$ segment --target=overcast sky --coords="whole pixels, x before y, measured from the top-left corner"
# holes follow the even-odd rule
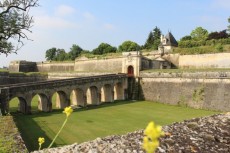
[[[144,44],[150,31],[156,26],[160,28],[163,34],[167,34],[168,31],[171,31],[175,38],[178,40],[182,37],[191,33],[196,27],[201,26],[210,32],[223,30],[227,28],[228,24],[227,20],[230,15],[230,0],[39,0],[40,7],[31,9],[31,13],[34,17],[34,25],[32,29],[32,33],[27,35],[34,41],[25,41],[25,46],[15,54],[8,55],[7,58],[4,54],[0,54],[0,67],[4,66],[8,66],[10,61],[14,60],[45,61],[45,51],[53,47],[65,49],[67,53],[72,45],[76,44],[86,50],[91,50],[97,47],[100,43],[104,42],[117,47],[123,42],[127,40],[135,41],[140,45]]]

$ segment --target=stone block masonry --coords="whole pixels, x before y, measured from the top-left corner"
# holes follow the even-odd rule
[[[145,100],[154,101],[175,105],[180,105],[187,106],[200,109],[205,109],[223,111],[230,111],[230,78],[201,78],[179,77],[169,77],[165,78],[149,77],[144,77],[139,77],[140,81],[141,93],[140,93]]]

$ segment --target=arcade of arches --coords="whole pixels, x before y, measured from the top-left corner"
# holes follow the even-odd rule
[[[26,101],[26,98],[22,96],[18,96],[11,99],[8,104],[10,111],[14,111],[16,110],[23,113],[29,113],[33,112],[33,109],[36,109],[40,111],[48,112],[55,108],[58,109],[62,109],[68,106],[79,106],[83,107],[89,105],[98,105],[104,102],[112,102],[115,100],[125,100],[125,87],[124,89],[122,82],[118,82],[114,84],[104,84],[104,85],[100,87],[94,85],[90,86],[87,88],[77,88],[69,90],[69,94],[68,92],[59,90],[51,93],[50,94],[46,93],[34,93],[33,96],[30,101]],[[17,107],[12,109],[13,106],[16,100],[16,103],[18,100],[18,105]],[[32,107],[36,104],[36,108]],[[26,110],[30,107],[30,111]],[[17,98],[17,100],[14,99]]]

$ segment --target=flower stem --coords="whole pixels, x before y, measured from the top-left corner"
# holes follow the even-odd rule
[[[60,133],[64,127],[67,122],[68,118],[67,116],[63,124],[62,125],[62,126],[54,138],[51,143],[48,147],[49,149],[51,147]]]

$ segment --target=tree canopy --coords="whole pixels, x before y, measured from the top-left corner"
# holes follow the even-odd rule
[[[71,60],[75,60],[75,58],[76,58],[80,55],[83,50],[80,46],[73,44],[71,48],[70,47],[70,52],[68,53],[69,55],[68,59],[69,58]]]
[[[117,48],[112,46],[109,44],[105,43],[101,43],[98,47],[93,50],[92,53],[96,55],[100,55],[108,53],[113,53],[117,51]]]
[[[144,46],[145,49],[158,49],[159,43],[160,45],[161,30],[156,26],[149,34]]]
[[[38,6],[38,0],[1,0],[0,3],[0,53],[6,54],[15,53],[24,45],[23,40],[24,39],[29,39],[26,34],[26,32],[31,32],[32,22],[33,24],[33,19],[29,14],[30,9]],[[16,40],[17,44],[13,44],[13,43],[12,39]]]
[[[189,35],[191,36],[193,40],[199,41],[206,40],[208,37],[208,31],[205,29],[201,27],[197,27],[196,29],[192,30],[191,34]]]
[[[118,49],[120,51],[118,52],[123,52],[136,51],[140,49],[140,47],[137,43],[130,41],[126,41],[124,42],[120,45]]]

